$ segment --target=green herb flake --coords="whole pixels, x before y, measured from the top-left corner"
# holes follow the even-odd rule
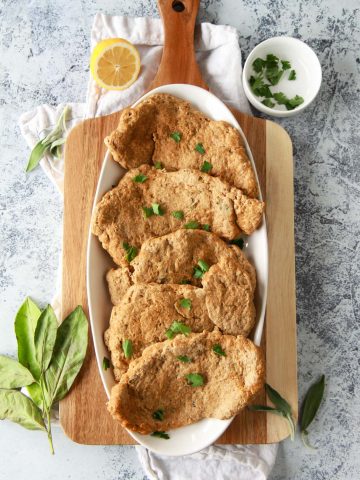
[[[182,298],[180,301],[180,305],[182,308],[191,309],[192,303],[192,301],[191,300],[186,298]]]
[[[142,206],[143,213],[145,218],[149,218],[150,217],[154,214],[153,209],[152,207],[148,207],[144,206],[143,208]]]
[[[106,357],[103,358],[102,367],[104,371],[107,371],[110,367],[110,362],[108,358]]]
[[[181,280],[180,284],[184,285],[188,285],[191,284],[191,280],[186,279],[182,279],[184,280]]]
[[[179,143],[181,139],[181,133],[179,132],[174,132],[170,134],[170,137],[177,143]]]
[[[207,161],[204,161],[204,162],[201,168],[201,172],[207,173],[211,172],[210,171],[213,167],[211,163]]]
[[[152,209],[154,214],[157,215],[161,216],[164,215],[164,211],[158,203],[153,203],[152,205]]]
[[[256,73],[260,73],[263,69],[265,67],[266,63],[263,59],[259,58],[257,58],[253,63],[252,65],[254,70]]]
[[[168,339],[172,339],[178,334],[183,334],[187,337],[191,332],[191,328],[183,323],[178,321],[174,321],[169,328],[165,333],[165,334]]]
[[[191,221],[190,221],[184,225],[184,228],[187,229],[198,229],[200,225],[199,224],[197,221],[193,220]]]
[[[189,357],[185,355],[180,355],[176,357],[178,360],[184,363],[191,363],[192,361],[193,360]]]
[[[292,110],[303,103],[304,103],[304,101],[303,97],[297,95],[291,99],[289,99],[287,103],[285,105],[287,109],[288,110]]]
[[[296,72],[295,70],[291,70],[288,78],[290,81],[295,80],[296,80]]]
[[[220,356],[226,356],[226,354],[222,348],[220,344],[215,344],[213,347],[213,349],[214,353],[215,353]]]
[[[181,220],[184,218],[184,212],[180,210],[176,210],[178,211],[173,211],[172,214],[173,217],[178,219]]]
[[[205,154],[205,150],[202,144],[203,143],[197,143],[195,147],[195,150],[201,154],[203,154],[201,155]]]
[[[190,386],[195,387],[203,386],[204,384],[204,379],[202,375],[198,373],[189,373],[191,374],[187,374],[185,377],[187,381]]]
[[[244,239],[242,238],[238,238],[233,240],[232,241],[231,239],[230,244],[238,246],[241,249],[243,249],[244,245]]]
[[[212,231],[211,230],[211,228],[209,224],[204,224],[202,227],[202,229],[208,232]]]
[[[166,432],[162,431],[153,431],[155,432],[151,433],[151,436],[160,438],[165,439],[170,439],[170,437]]]
[[[281,70],[277,67],[279,66],[275,66],[271,68],[267,68],[266,73],[266,77],[270,84],[274,86],[278,84],[283,74],[283,70]]]
[[[209,266],[208,265],[204,260],[200,259],[198,262],[199,267],[200,267],[203,272],[207,272],[209,270]]]
[[[122,348],[126,359],[130,359],[132,357],[133,351],[133,345],[131,340],[125,339],[122,343]]]
[[[285,70],[291,69],[291,65],[289,61],[283,60],[281,61],[282,67],[282,69]]]
[[[258,96],[262,97],[271,98],[272,94],[270,90],[269,85],[264,83],[264,79],[262,74],[260,74],[256,77],[251,76],[249,81],[252,90],[255,95]]]
[[[161,162],[157,161],[156,163],[155,161],[154,167],[157,169],[163,169],[163,166]]]
[[[130,262],[136,257],[138,252],[136,247],[132,246],[125,242],[124,241],[123,246],[123,247],[126,252],[125,259],[129,262]]]
[[[276,104],[269,99],[270,98],[265,98],[261,103],[270,108],[273,108],[275,105]]]
[[[152,415],[152,417],[154,420],[163,421],[164,419],[164,411],[163,409],[159,409],[155,411],[154,411]]]
[[[205,273],[209,270],[209,266],[208,265],[204,260],[200,259],[198,262],[198,264],[194,267],[193,274],[194,278],[195,278],[199,279],[203,277],[204,273]]]
[[[133,181],[136,183],[144,183],[148,178],[147,176],[142,174],[139,174],[134,177],[133,176]]]
[[[278,93],[274,93],[273,96],[276,101],[279,105],[285,105],[288,101],[288,99],[286,95],[282,92],[276,92]]]

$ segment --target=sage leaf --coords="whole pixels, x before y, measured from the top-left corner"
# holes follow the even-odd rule
[[[5,389],[14,389],[23,387],[32,384],[35,380],[29,370],[23,366],[17,361],[5,356],[0,355],[0,388]]]
[[[40,409],[35,404],[32,400],[17,390],[10,390],[0,389],[0,420],[7,419],[21,425],[21,426],[30,430],[46,430]]]
[[[38,321],[34,337],[34,341],[37,360],[40,366],[41,373],[45,372],[49,365],[53,352],[57,331],[57,319],[52,307],[49,304],[41,314]]]
[[[40,367],[36,357],[34,341],[34,336],[38,320],[40,316],[41,312],[37,305],[28,297],[27,297],[16,314],[15,323],[15,330],[18,347],[18,361],[31,372],[35,379],[39,379],[40,375]]]
[[[26,168],[26,172],[30,172],[35,169],[38,164],[45,154],[49,147],[48,145],[43,143],[43,140],[40,140],[35,146],[31,152],[29,160]]]
[[[49,366],[44,375],[44,383],[46,391],[46,402],[49,406],[63,398],[69,391],[83,363],[86,354],[88,341],[88,322],[81,306],[78,306],[61,324],[57,331],[56,339],[52,357]]]
[[[324,393],[325,385],[325,377],[323,374],[318,381],[311,385],[307,392],[301,408],[301,416],[300,425],[301,435],[304,445],[308,447],[313,448],[309,443],[307,439],[308,433],[307,429],[313,421],[316,415],[322,401]]]
[[[291,416],[291,407],[289,403],[274,389],[268,384],[266,382],[265,387],[265,389],[268,396],[271,401],[275,406],[276,408],[285,414],[290,414]]]

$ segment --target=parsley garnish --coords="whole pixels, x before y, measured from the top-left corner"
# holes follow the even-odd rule
[[[281,104],[285,105],[288,100],[288,99],[284,93],[282,92],[277,92],[279,93],[274,93],[274,97],[278,104],[283,105]]]
[[[150,217],[154,214],[153,209],[152,207],[148,207],[144,206],[143,208],[142,206],[143,213],[145,218],[149,218]]]
[[[161,162],[157,161],[156,163],[155,161],[154,167],[157,169],[163,169],[163,166]]]
[[[291,69],[291,65],[289,61],[283,60],[281,62],[283,70]]]
[[[205,155],[205,150],[202,144],[200,143],[198,143],[197,145],[196,143],[195,150],[198,152],[203,155],[204,153]]]
[[[192,303],[192,301],[191,300],[186,298],[182,298],[180,301],[180,305],[182,308],[191,309]]]
[[[124,242],[123,245],[123,247],[126,252],[125,259],[129,262],[131,262],[136,256],[138,252],[137,253],[137,248],[128,244],[129,243]]]
[[[256,73],[260,73],[264,67],[265,67],[266,63],[263,59],[259,58],[257,58],[253,63],[253,68]]]
[[[122,342],[122,346],[125,357],[127,359],[131,358],[133,352],[133,348],[132,341],[127,339],[126,339]]]
[[[208,173],[209,173],[212,168],[213,167],[211,163],[207,161],[204,161],[204,162],[201,168],[201,172]]]
[[[164,417],[164,411],[163,409],[159,409],[155,411],[154,411],[152,415],[152,418],[159,421],[163,421]]]
[[[133,177],[133,181],[136,183],[143,183],[149,178],[146,175],[140,174]]]
[[[241,249],[243,249],[244,245],[244,240],[242,238],[238,238],[238,239],[231,240],[230,243],[231,244],[238,246]]]
[[[194,278],[202,278],[204,274],[204,273],[208,271],[210,267],[208,265],[205,261],[200,259],[198,262],[198,264],[194,267],[193,274]]]
[[[272,102],[269,98],[265,98],[261,103],[270,108],[273,108],[275,105],[276,104]]]
[[[103,358],[102,367],[104,371],[105,371],[110,368],[110,362],[108,358],[106,357]]]
[[[153,431],[155,432],[151,433],[151,436],[160,438],[165,439],[170,439],[170,437],[166,432],[162,431]]]
[[[288,78],[291,82],[291,80],[296,80],[296,72],[295,70],[291,70],[291,71]]]
[[[193,387],[201,386],[204,385],[204,379],[202,375],[198,373],[189,373],[191,374],[187,374],[185,377],[187,380],[189,385]]]
[[[174,211],[172,212],[172,216],[180,220],[182,220],[184,218],[184,214],[183,211],[177,210],[179,211]]]
[[[184,363],[191,363],[192,361],[192,359],[185,355],[184,356],[180,355],[176,357],[178,360]]]
[[[222,356],[226,356],[226,355],[220,344],[215,344],[213,347],[213,351],[218,355]]]
[[[262,75],[262,73],[257,76],[258,77],[251,76],[249,82],[252,90],[255,95],[263,97],[270,98],[273,96],[270,90],[270,85],[264,83],[263,73]]]
[[[274,98],[275,98],[278,104],[282,104],[286,106],[287,110],[292,110],[304,102],[304,101],[303,97],[297,95],[291,99],[288,98],[283,92],[279,92],[274,94]]]
[[[198,229],[199,227],[199,223],[197,221],[193,220],[191,221],[190,221],[184,225],[184,228],[189,229]]]
[[[202,229],[208,232],[212,231],[211,230],[211,228],[209,224],[204,224],[202,227]]]
[[[152,206],[153,213],[156,215],[162,216],[164,213],[164,211],[158,203],[153,203]]]
[[[174,321],[169,328],[165,333],[165,334],[168,339],[172,339],[178,334],[183,334],[187,337],[191,332],[191,328],[183,323],[178,321]]]
[[[174,132],[170,134],[170,137],[177,143],[179,143],[181,139],[181,133],[179,132]]]

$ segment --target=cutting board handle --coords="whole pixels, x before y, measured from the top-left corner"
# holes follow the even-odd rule
[[[195,57],[194,40],[194,35],[195,23],[200,0],[158,0],[158,5],[163,23],[165,39],[162,57],[157,74],[150,86],[150,89],[163,85],[174,83],[182,83],[195,85],[207,89],[208,87],[203,79]]]

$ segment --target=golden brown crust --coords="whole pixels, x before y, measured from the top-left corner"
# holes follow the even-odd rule
[[[128,108],[123,111],[117,129],[106,138],[105,142],[115,160],[125,168],[130,169],[145,164],[154,164],[160,161],[167,170],[176,170],[184,168],[200,170],[204,160],[212,163],[211,175],[219,177],[254,198],[258,195],[257,181],[250,161],[247,155],[243,140],[238,130],[227,123],[222,121],[212,121],[202,113],[192,108],[190,103],[168,94],[156,94],[149,97],[133,108]],[[177,142],[169,136],[174,132],[181,132],[181,142]],[[205,152],[202,156],[194,147],[199,143],[203,145]]]
[[[113,417],[120,422],[123,427],[145,434],[160,430],[164,431],[193,423],[205,418],[227,419],[239,413],[250,401],[263,385],[265,365],[262,351],[249,340],[241,336],[228,336],[215,331],[193,334],[187,338],[182,335],[168,341],[152,345],[145,349],[141,357],[131,363],[129,370],[112,390],[108,408]],[[188,385],[185,376],[190,373],[200,373],[205,381],[203,386],[193,387]],[[220,344],[227,356],[219,356],[212,349],[215,344]],[[160,421],[153,418],[153,413],[160,409],[164,411],[164,420]],[[191,363],[184,363],[176,358],[181,355],[191,357]]]
[[[126,173],[117,186],[105,194],[95,209],[92,222],[92,232],[98,236],[103,246],[110,254],[117,264],[121,264],[124,255],[123,244],[125,242],[136,247],[140,247],[142,243],[150,238],[162,236],[182,228],[189,221],[196,220],[200,225],[209,224],[213,233],[228,240],[236,238],[242,232],[250,235],[261,223],[264,206],[263,202],[247,197],[240,191],[230,186],[221,180],[193,170],[181,170],[174,172],[167,172],[158,170],[147,165],[143,165]],[[154,203],[158,203],[164,211],[164,215],[153,215],[146,219],[144,215],[143,206],[149,207]],[[132,179],[139,174],[147,175],[147,180],[143,183],[137,183]],[[181,210],[184,214],[184,220],[179,220],[173,216],[172,211]]]

